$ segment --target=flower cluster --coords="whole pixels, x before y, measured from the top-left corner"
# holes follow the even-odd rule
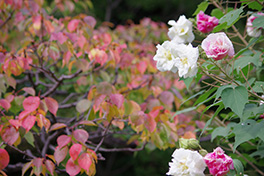
[[[252,37],[258,37],[260,36],[262,32],[262,28],[259,28],[253,27],[253,22],[257,17],[258,19],[258,16],[264,16],[264,13],[260,12],[258,12],[256,17],[256,15],[252,15],[247,19],[246,28],[247,34]]]
[[[178,70],[179,77],[185,77],[183,78],[194,77],[197,73],[197,62],[199,55],[198,47],[193,47],[191,43],[194,39],[194,35],[192,29],[192,22],[183,15],[177,21],[171,20],[167,23],[172,26],[168,31],[168,35],[171,40],[169,41],[165,41],[162,45],[158,44],[156,54],[153,58],[157,63],[156,64],[157,69],[161,71],[171,71],[175,74]],[[232,43],[224,32],[210,34],[202,43],[202,46],[208,58],[213,58],[214,60],[218,60],[222,59],[227,56],[232,57],[234,54],[234,49]],[[201,11],[197,16],[197,28],[202,32],[206,33],[212,31],[215,26],[218,25],[218,19],[205,14]]]
[[[229,156],[225,155],[223,150],[219,147],[218,147],[211,153],[206,154],[204,157],[196,151],[193,151],[189,149],[185,149],[181,148],[180,149],[176,149],[172,155],[173,159],[172,158],[172,162],[169,162],[169,166],[170,166],[169,170],[166,175],[179,176],[204,176],[204,171],[207,165],[211,174],[214,176],[222,176],[227,174],[230,170],[230,169],[234,169],[233,160]]]
[[[173,27],[169,28],[168,35],[171,41],[165,41],[162,45],[158,44],[157,49],[156,55],[154,56],[153,60],[157,61],[156,67],[161,71],[171,71],[175,73],[178,71],[179,76],[184,78],[191,77],[195,76],[197,72],[197,60],[199,56],[199,52],[197,47],[194,47],[190,44],[194,39],[194,35],[192,31],[192,22],[187,19],[183,14],[177,22],[171,20],[167,23]],[[185,44],[189,43],[188,45]]]

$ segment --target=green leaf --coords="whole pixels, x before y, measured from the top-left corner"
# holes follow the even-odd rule
[[[256,81],[253,87],[251,88],[257,93],[264,93],[264,82],[260,81]]]
[[[216,128],[215,128],[211,135],[211,141],[213,141],[217,136],[221,136],[225,137],[229,134],[230,128],[226,127],[218,127]]]
[[[251,117],[255,117],[258,114],[263,114],[264,112],[264,105],[258,106],[256,104],[250,103],[251,104],[246,104],[245,109],[244,107],[243,115],[241,119],[243,121],[244,121]]]
[[[236,159],[233,159],[233,161],[234,167],[238,175],[243,175],[244,173],[244,169],[243,165],[240,160]]]
[[[227,88],[233,88],[233,86],[231,85],[224,85],[220,87],[217,89],[215,100],[216,101],[221,95],[223,90]]]
[[[243,86],[238,86],[234,88],[228,88],[224,89],[221,96],[226,109],[228,107],[239,116],[242,117],[243,110],[245,106],[245,105],[248,101],[248,94],[247,89]]]
[[[33,132],[28,131],[30,132],[27,132],[24,136],[24,137],[28,143],[34,147],[35,147],[34,142],[34,137],[32,133]]]
[[[260,28],[264,28],[264,22],[263,24],[264,18],[264,16],[259,16],[252,22],[253,26],[253,27]]]
[[[219,19],[223,16],[225,15],[223,13],[220,9],[216,8],[212,10],[211,15],[212,16],[214,16]]]
[[[257,65],[258,63],[259,58],[258,60],[254,59],[254,57],[250,56],[244,56],[236,60],[234,64],[234,68],[236,69],[239,74],[240,70],[241,69],[242,69],[247,66],[251,63],[254,63],[252,64]]]
[[[196,10],[193,14],[193,16],[197,15],[200,11],[204,11],[203,12],[207,9],[208,5],[209,5],[207,1],[202,1],[204,2],[201,2],[198,6]]]
[[[191,108],[187,108],[183,110],[179,111],[177,111],[174,115],[174,116],[180,114],[192,111],[196,109],[196,107],[189,107]]]
[[[220,105],[219,106],[212,117],[207,121],[199,137],[200,138],[206,129],[211,123],[215,116],[217,116],[219,113],[224,107],[223,103],[221,102],[223,101],[219,101],[207,107],[202,113],[203,116],[203,113],[209,109],[210,108],[214,106]]]
[[[249,1],[250,2],[245,2],[243,1],[247,1],[248,0],[239,0],[242,2],[244,2],[244,3],[241,4],[243,5],[247,4],[249,8],[252,8],[250,9],[261,11],[262,9],[262,5],[255,1],[256,2],[252,1],[254,2],[250,1],[252,2]]]
[[[183,80],[185,84],[187,89],[189,89],[189,87],[193,79],[193,77],[189,78],[191,77],[185,78],[182,77],[179,79],[180,81]]]
[[[219,21],[219,24],[223,24],[226,23],[227,25],[226,29],[228,28],[239,20],[240,15],[243,11],[244,6],[243,8],[243,6],[238,9],[234,10],[233,10],[229,12],[222,17],[221,18]]]
[[[190,100],[198,96],[199,95],[203,94],[205,91],[206,90],[203,90],[189,97],[188,99],[181,103],[181,105]]]
[[[211,96],[210,96],[214,91],[215,93],[216,87],[213,88],[207,91],[203,94],[200,96],[199,97],[194,104],[195,107],[199,102],[199,105],[198,106],[206,102],[211,100],[214,96],[215,94]]]
[[[233,151],[235,151],[238,146],[242,143],[258,137],[262,140],[264,140],[264,132],[263,128],[264,124],[264,121],[262,121],[258,123],[254,120],[249,119],[234,126],[234,128],[232,132],[233,133],[235,134],[235,140],[234,147]]]

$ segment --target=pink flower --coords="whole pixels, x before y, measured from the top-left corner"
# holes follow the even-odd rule
[[[231,157],[230,157],[223,153],[225,152],[219,147],[217,147],[212,153],[208,153],[204,158],[204,160],[208,167],[210,172],[213,176],[222,176],[228,173],[230,169],[234,169],[233,161]]]
[[[197,24],[198,30],[204,33],[207,33],[212,31],[214,27],[218,25],[218,21],[219,21],[216,17],[212,17],[208,15],[204,14],[203,10],[202,12],[201,10],[197,16]]]
[[[223,59],[227,55],[231,57],[234,55],[234,50],[233,45],[229,38],[228,38],[224,32],[220,32],[218,33],[213,33],[208,35],[202,42],[201,46],[205,52],[208,58],[212,58],[215,60],[219,60]]]
[[[247,34],[252,37],[259,37],[261,35],[262,31],[261,32],[262,28],[259,28],[253,27],[253,22],[257,17],[258,16],[251,15],[247,20],[246,26]],[[258,12],[257,15],[259,15],[264,16],[264,13]]]

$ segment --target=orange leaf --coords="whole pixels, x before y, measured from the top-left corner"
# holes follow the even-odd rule
[[[50,111],[55,117],[59,106],[57,101],[54,99],[50,97],[45,97],[44,100],[45,98],[45,102],[47,106],[49,111]]]
[[[56,123],[51,126],[50,131],[56,130],[67,127],[66,124],[62,123]]]
[[[150,133],[154,132],[155,128],[156,128],[157,124],[154,118],[148,115],[146,115],[145,118],[145,125],[149,132],[152,132]]]

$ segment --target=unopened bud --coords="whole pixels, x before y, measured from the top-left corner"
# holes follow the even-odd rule
[[[188,145],[190,149],[195,149],[193,150],[199,149],[202,147],[199,145],[199,141],[195,139],[189,139],[188,143],[189,141],[189,144]]]
[[[208,153],[205,149],[200,149],[199,152],[203,157]]]

